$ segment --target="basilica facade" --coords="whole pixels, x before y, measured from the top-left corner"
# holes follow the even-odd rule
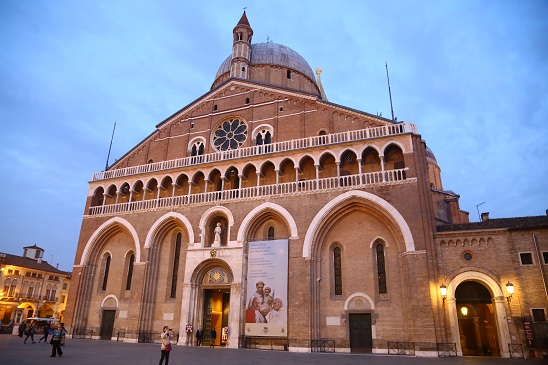
[[[547,305],[545,269],[548,258],[548,216],[490,219],[471,224],[459,205],[459,195],[443,188],[440,167],[415,124],[388,119],[327,101],[318,69],[313,71],[306,60],[289,47],[274,43],[252,43],[253,31],[244,12],[232,33],[232,51],[216,73],[210,91],[159,123],[149,136],[104,171],[93,174],[89,187],[76,256],[65,322],[73,336],[141,342],[154,341],[165,324],[178,333],[178,345],[195,345],[195,331],[204,330],[204,344],[209,345],[209,331],[216,329],[215,345],[230,347],[267,347],[295,351],[322,351],[394,353],[422,356],[527,356],[528,349],[537,346]]]

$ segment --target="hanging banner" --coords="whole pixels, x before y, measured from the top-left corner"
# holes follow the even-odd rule
[[[256,336],[287,337],[287,304],[288,262],[288,240],[251,241],[248,246],[248,258],[245,333],[246,336]]]

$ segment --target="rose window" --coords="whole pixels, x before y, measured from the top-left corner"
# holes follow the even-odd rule
[[[235,118],[224,121],[218,126],[214,133],[213,138],[213,144],[217,150],[224,151],[229,150],[233,150],[241,147],[247,138],[248,131],[246,124],[242,120]]]

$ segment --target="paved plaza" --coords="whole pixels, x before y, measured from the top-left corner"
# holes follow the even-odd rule
[[[423,358],[388,355],[316,353],[295,353],[276,351],[174,346],[170,359],[170,365],[199,365],[203,364],[242,365],[254,364],[261,365],[356,365],[361,364],[384,365],[432,365],[436,364],[449,365],[514,365],[521,364],[525,365],[542,364],[539,359],[506,359],[481,357],[437,358]],[[51,345],[40,343],[31,344],[30,338],[26,345],[21,338],[11,335],[0,335],[0,365],[68,364],[75,365],[115,365],[119,364],[130,365],[147,365],[158,364],[160,352],[160,344],[141,344],[81,339],[68,339],[62,357],[51,358]]]

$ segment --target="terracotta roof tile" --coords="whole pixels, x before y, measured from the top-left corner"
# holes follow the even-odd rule
[[[548,216],[544,215],[545,216],[537,216],[521,217],[509,218],[489,219],[485,221],[462,224],[450,224],[437,226],[437,232],[467,231],[470,230],[493,229],[499,229],[518,230],[538,228],[548,228]]]
[[[29,258],[5,253],[4,265],[10,265],[22,267],[30,269],[36,270],[65,275],[69,274],[69,272],[62,271],[51,265],[46,261],[42,260],[41,264],[36,260]]]

